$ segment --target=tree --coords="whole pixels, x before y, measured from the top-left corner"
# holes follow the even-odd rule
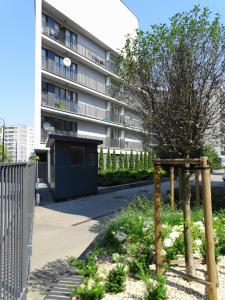
[[[116,171],[116,167],[117,163],[116,160],[116,156],[115,149],[113,150],[112,159],[112,171]]]
[[[143,154],[141,150],[140,157],[140,170],[142,171],[144,169],[144,165]]]
[[[139,172],[138,171],[140,170],[140,166],[139,155],[140,154],[136,153],[135,158],[135,171]]]
[[[204,148],[202,150],[202,156],[207,156],[209,158],[210,164],[210,168],[213,169],[217,169],[221,168],[221,160],[218,154],[212,146],[204,146]]]
[[[148,167],[148,156],[146,150],[144,152],[144,170],[147,171]]]
[[[4,145],[4,162],[11,162],[12,160],[8,152],[8,149],[6,145]],[[2,144],[0,144],[0,162],[2,162],[2,152],[3,148]]]
[[[99,158],[99,171],[102,172],[104,171],[104,159],[103,148],[101,145],[100,149]]]
[[[224,87],[225,79],[225,28],[220,22],[220,18],[217,14],[214,19],[211,19],[210,11],[206,8],[202,10],[196,5],[190,12],[178,13],[170,19],[170,24],[153,25],[150,32],[137,31],[136,37],[128,37],[124,48],[121,53],[120,60],[119,76],[121,77],[120,88],[130,106],[138,112],[142,120],[144,129],[147,133],[145,138],[151,140],[151,134],[155,133],[161,157],[188,158],[199,155],[206,141],[214,141],[220,136],[220,120],[224,116],[225,96],[225,91]],[[185,172],[183,178],[183,200],[184,222],[185,259],[188,274],[193,274],[194,268],[192,250],[191,227],[190,192],[190,172]],[[187,163],[186,168],[190,168]]]
[[[107,151],[106,164],[106,169],[107,171],[111,171],[112,169],[112,165],[110,152],[109,147]]]
[[[128,170],[128,156],[127,151],[124,157],[124,169],[127,170]]]
[[[129,171],[133,172],[134,170],[134,157],[132,149],[130,154],[129,161]]]
[[[120,150],[119,161],[119,170],[121,170],[121,172],[124,168],[124,156]]]

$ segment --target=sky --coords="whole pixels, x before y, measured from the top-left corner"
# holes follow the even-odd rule
[[[0,117],[5,119],[7,125],[18,124],[25,124],[33,126],[34,120],[34,27],[34,0],[24,0],[20,1],[14,0],[0,0],[0,55],[1,59],[0,68],[0,85],[1,89],[0,98]],[[140,28],[145,31],[150,29],[150,25],[158,23],[167,23],[170,17],[179,12],[190,10],[193,6],[199,4],[201,7],[208,6],[213,13],[220,13],[223,24],[225,24],[225,0],[122,0],[133,12],[138,17]]]

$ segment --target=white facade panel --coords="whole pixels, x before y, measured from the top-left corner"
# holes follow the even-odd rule
[[[54,7],[65,15],[111,48],[115,51],[117,51],[123,47],[126,38],[125,38],[128,33],[135,34],[135,31],[138,27],[138,21],[136,16],[119,0],[75,0],[77,1],[71,0],[47,0],[45,1]]]
[[[95,137],[105,138],[106,136],[106,127],[101,125],[87,122],[79,121],[77,122],[78,128],[78,134],[83,135],[85,135]]]

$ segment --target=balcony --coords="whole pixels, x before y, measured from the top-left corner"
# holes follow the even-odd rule
[[[75,44],[69,43],[66,39],[62,37],[58,34],[51,34],[51,31],[49,27],[46,27],[42,28],[42,33],[50,38],[55,41],[72,50],[82,56],[93,62],[98,65],[106,69],[111,72],[115,72],[115,67],[112,61],[107,61],[102,57],[82,44],[78,42]]]
[[[70,67],[65,67],[64,65],[60,65],[56,64],[53,60],[47,58],[47,59],[42,60],[42,69],[52,73],[61,77],[72,81],[84,86],[101,93],[105,94],[105,86],[94,80],[85,75],[82,74],[82,76],[77,76],[77,73],[70,69]]]
[[[42,92],[42,106],[44,106],[61,110],[74,113],[78,111],[78,107],[76,103],[71,101],[67,100],[57,97],[53,94],[49,93],[46,93]]]

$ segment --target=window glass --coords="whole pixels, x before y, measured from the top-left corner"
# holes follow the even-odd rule
[[[46,29],[47,26],[46,21],[47,23],[46,18],[46,16],[42,14],[42,33],[47,33],[45,32],[47,28]]]
[[[80,167],[84,166],[85,162],[85,148],[83,147],[79,147],[71,146],[70,149],[70,161],[71,165],[78,166],[82,166]]]

